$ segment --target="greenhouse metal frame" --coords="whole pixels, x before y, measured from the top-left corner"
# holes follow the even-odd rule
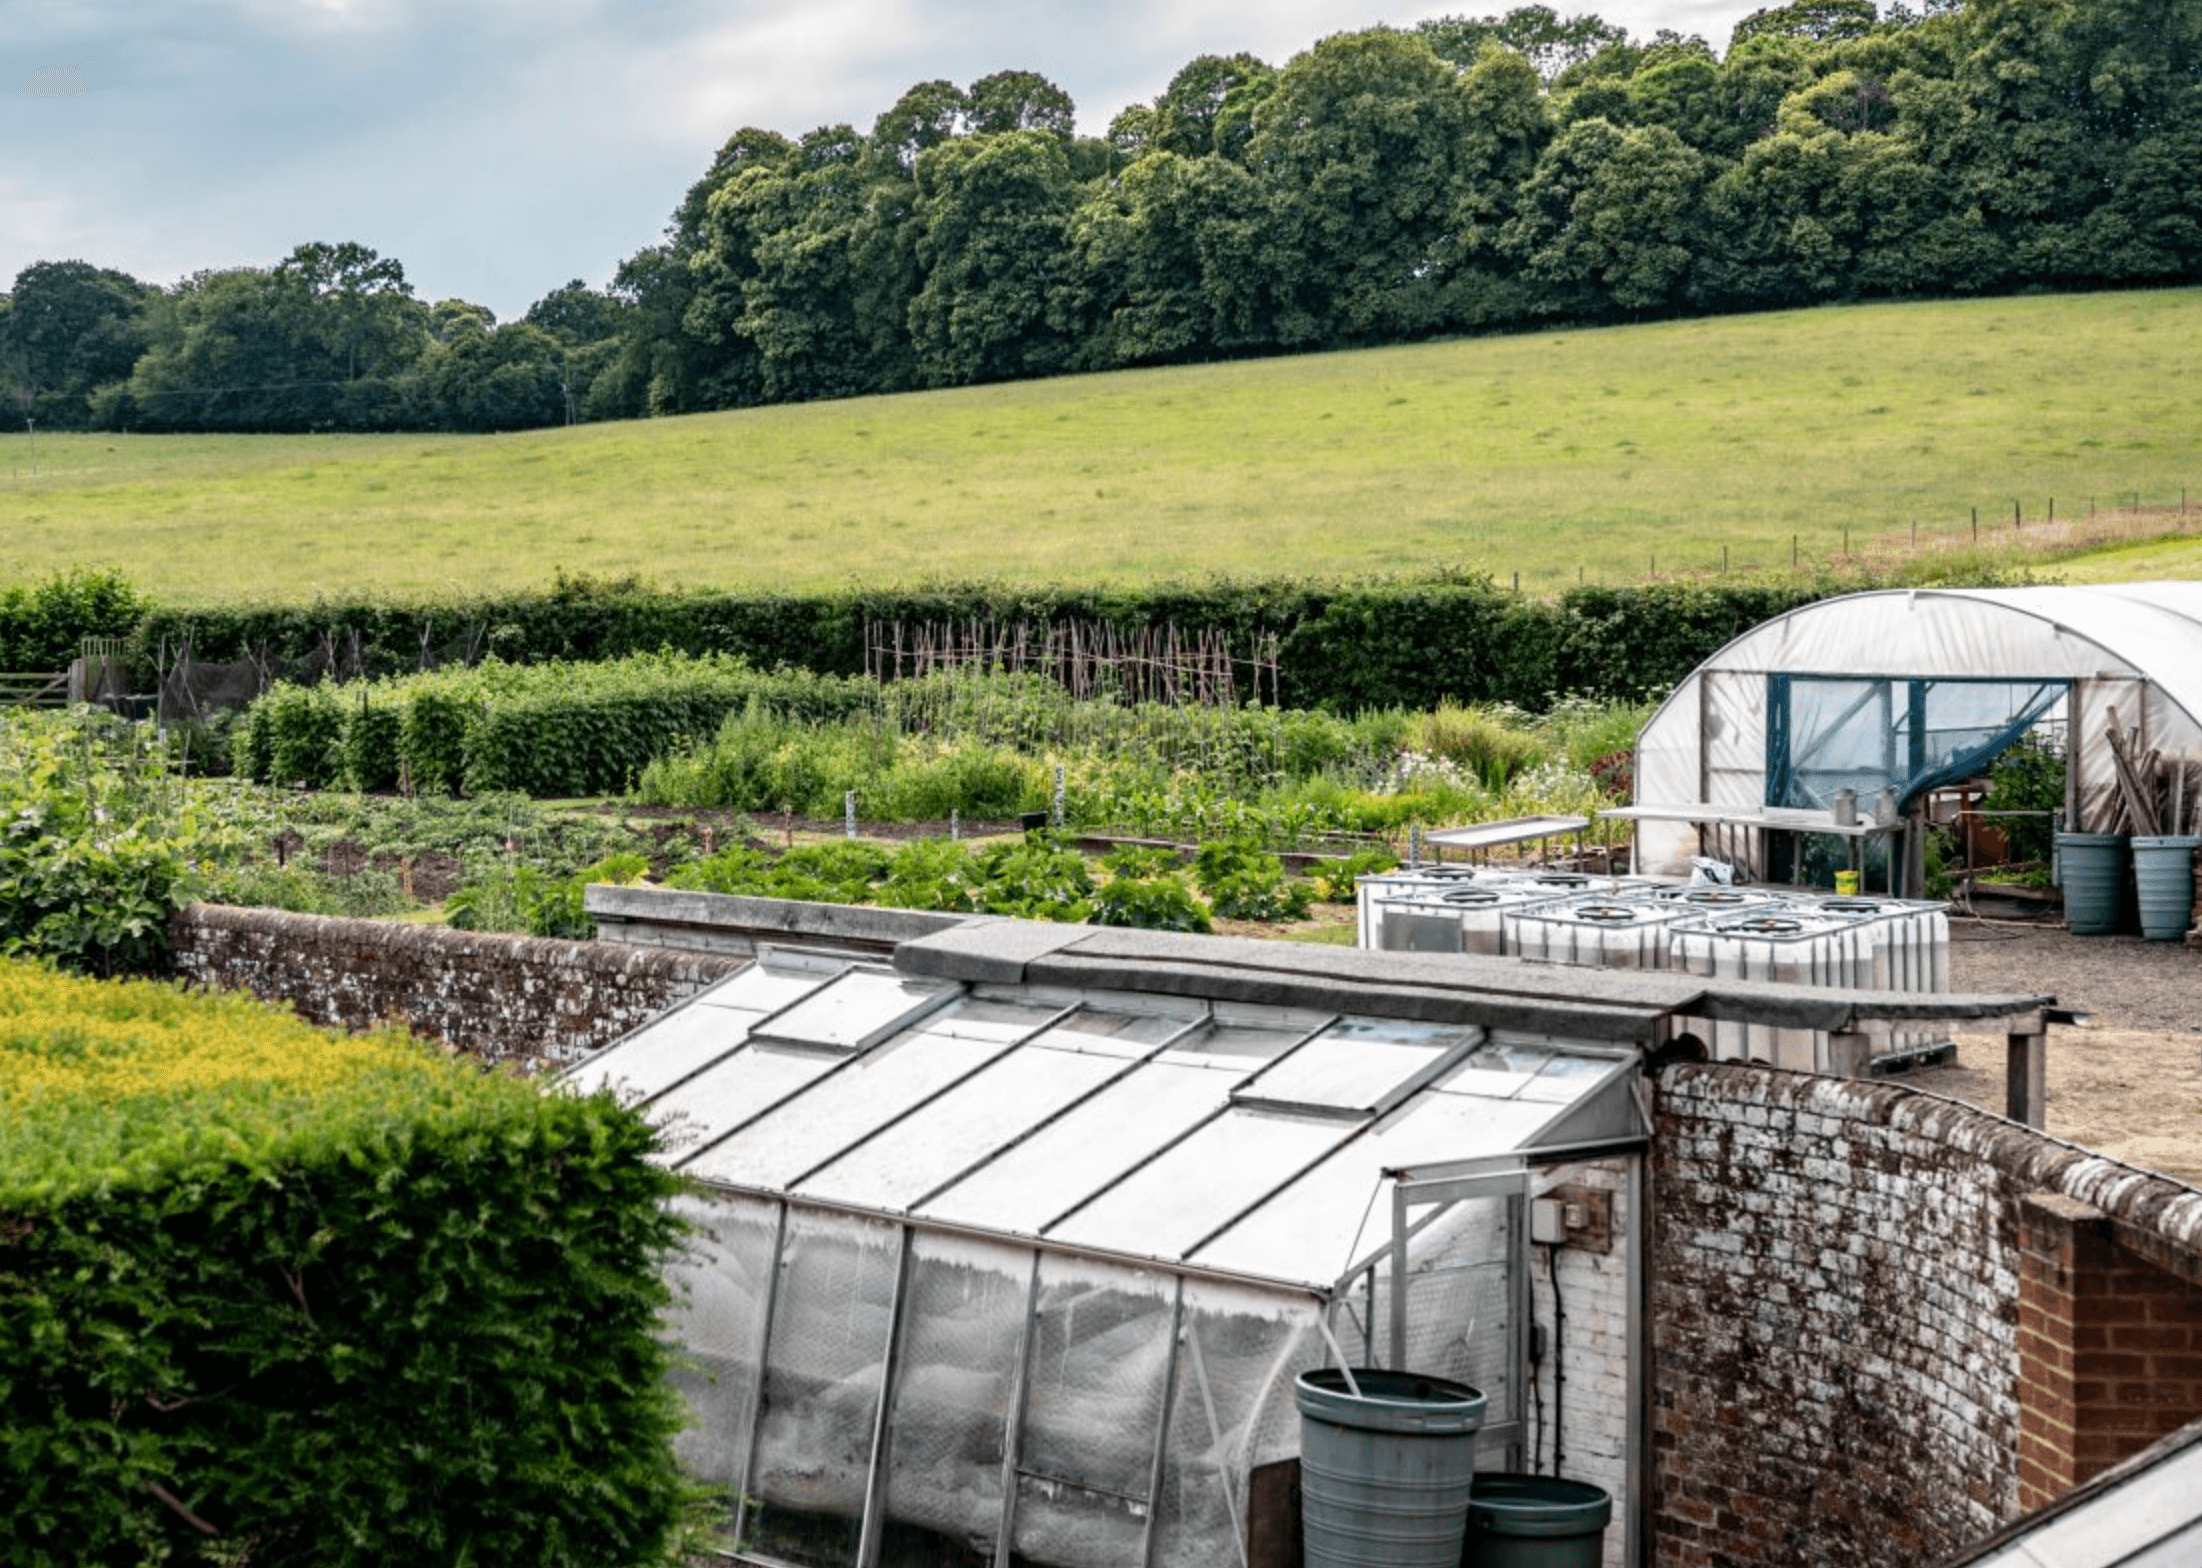
[[[1611,1158],[1637,1183],[1649,1125],[1635,1086],[1652,1011],[1586,1009],[1580,1038],[1463,1021],[1479,1003],[1385,1007],[1381,986],[1286,1005],[1140,989],[1137,965],[1077,986],[1001,982],[993,959],[964,958],[962,979],[766,947],[753,963],[574,1070],[575,1088],[619,1087],[666,1123],[672,1163],[702,1184],[681,1206],[698,1227],[675,1331],[696,1365],[681,1381],[697,1415],[682,1458],[739,1501],[733,1551],[745,1560],[833,1568],[909,1563],[1094,1565],[1246,1563],[1265,1481],[1299,1450],[1292,1376],[1337,1359],[1460,1377],[1492,1396],[1485,1452],[1521,1449],[1529,1314],[1526,1209],[1533,1165]]]

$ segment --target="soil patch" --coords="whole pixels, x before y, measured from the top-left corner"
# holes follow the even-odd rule
[[[2058,927],[1957,919],[1952,920],[1951,988],[1963,992],[2054,995],[2059,1005],[2091,1013],[2092,1028],[2051,1027],[2048,1049],[2047,1132],[2121,1160],[2202,1185],[2202,949],[2129,937],[2075,937]],[[1896,1080],[2002,1113],[2005,1089],[2005,1037],[1960,1033],[1955,1062]]]

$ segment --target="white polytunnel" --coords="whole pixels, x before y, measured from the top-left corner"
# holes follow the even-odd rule
[[[1642,732],[1637,751],[1634,804],[1615,814],[1637,819],[1637,869],[1679,875],[1699,852],[1740,860],[1753,877],[1780,871],[1761,860],[1777,830],[1824,832],[1840,791],[1908,816],[1928,790],[1983,764],[2031,727],[2059,728],[2068,746],[2067,830],[2108,832],[2119,798],[2110,727],[2167,757],[2202,758],[2202,582],[2154,582],[2107,586],[1891,590],[1852,594],[1801,607],[1755,627],[1710,656],[1667,697]],[[1919,834],[1904,835],[1916,858]]]
[[[1528,1469],[1547,1448],[1615,1499],[1607,1563],[1635,1562],[1643,1530],[1649,1398],[1643,1355],[1645,1057],[1701,1013],[1856,1029],[1857,1009],[2008,1011],[2014,1000],[1829,993],[1668,974],[1564,971],[1502,959],[1383,953],[980,919],[898,944],[891,960],[759,944],[742,968],[572,1069],[565,1082],[645,1102],[672,1166],[696,1180],[678,1205],[697,1230],[677,1273],[681,1388],[692,1408],[682,1462],[734,1503],[728,1552],[742,1561],[814,1568],[986,1564],[1009,1568],[1266,1568],[1287,1563],[1300,1432],[1294,1377],[1335,1362],[1455,1378],[1488,1395],[1478,1464]],[[1570,1325],[1539,1370],[1535,1301],[1564,1275]],[[1566,1257],[1531,1224],[1533,1206],[1565,1230]]]

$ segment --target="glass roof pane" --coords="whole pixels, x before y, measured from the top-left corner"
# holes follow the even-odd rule
[[[1585,1097],[1599,1080],[1612,1072],[1616,1065],[1614,1059],[1556,1053],[1522,1090],[1521,1099],[1563,1105]]]
[[[1328,1286],[1389,1239],[1390,1203],[1384,1169],[1506,1153],[1517,1148],[1555,1115],[1552,1105],[1486,1100],[1457,1095],[1436,1095],[1414,1100],[1386,1119],[1384,1124],[1343,1147],[1196,1254],[1194,1262],[1263,1276]]]
[[[1127,1068],[1119,1057],[1026,1046],[1010,1053],[802,1182],[797,1190],[806,1195],[834,1198],[872,1208],[902,1209]]]
[[[772,1020],[772,1037],[820,1045],[855,1048],[955,988],[934,982],[912,980],[881,969],[854,969]]]
[[[1554,1056],[1546,1047],[1490,1042],[1473,1051],[1462,1064],[1434,1085],[1440,1092],[1494,1099],[1516,1099]]]
[[[993,1160],[924,1206],[923,1213],[943,1219],[1030,1235],[1151,1153],[1225,1106],[1235,1078],[1230,1074],[1173,1062],[1165,1058],[1137,1068]]]
[[[696,997],[699,1004],[735,1008],[761,1013],[776,1012],[820,988],[848,967],[844,964],[827,967],[815,961],[799,962],[769,954]]]
[[[1432,1065],[1446,1051],[1475,1039],[1479,1032],[1472,1027],[1454,1027],[1369,1019],[1343,1019],[1242,1088],[1241,1100],[1326,1106],[1351,1110],[1370,1110],[1410,1078]]]
[[[959,1038],[1010,1043],[1029,1037],[1064,1010],[1058,1006],[967,997],[950,1008],[925,1019],[922,1026],[928,1033]]]
[[[1082,1008],[1038,1037],[1034,1043],[1058,1050],[1100,1053],[1121,1059],[1144,1057],[1163,1041],[1185,1029],[1188,1020],[1156,1014],[1126,1014]]]
[[[650,1121],[666,1129],[667,1147],[677,1153],[717,1137],[789,1094],[799,1090],[839,1064],[832,1057],[754,1041],[744,1049],[655,1100],[650,1107]]]
[[[731,1183],[779,1190],[1005,1049],[998,1041],[963,1038],[916,1029],[847,1063],[831,1077],[773,1111],[722,1146],[704,1152],[685,1168],[695,1174]]]
[[[582,1094],[614,1086],[622,1099],[630,1102],[655,1095],[739,1046],[762,1013],[693,1005],[679,1008],[576,1066],[562,1081]]]
[[[1170,1048],[1169,1057],[1205,1058],[1241,1062],[1254,1066],[1273,1060],[1307,1037],[1311,1027],[1269,1026],[1212,1023],[1188,1036]]]
[[[1048,1238],[1149,1256],[1176,1258],[1223,1222],[1287,1180],[1346,1136],[1350,1127],[1334,1119],[1304,1117],[1238,1107],[1213,1120],[1047,1233]]]

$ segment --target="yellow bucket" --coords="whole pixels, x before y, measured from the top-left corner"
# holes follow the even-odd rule
[[[1834,883],[1836,894],[1844,896],[1857,896],[1861,890],[1861,872],[1854,869],[1841,869],[1834,872]]]

